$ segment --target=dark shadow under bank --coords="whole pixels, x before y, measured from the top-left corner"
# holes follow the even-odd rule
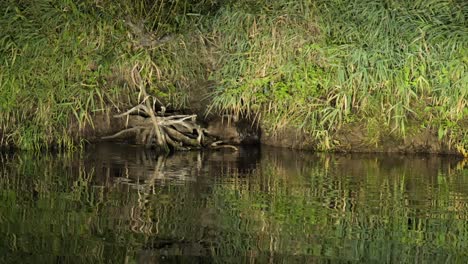
[[[407,134],[404,138],[396,136],[389,132],[379,131],[377,136],[368,131],[364,124],[351,124],[341,128],[330,139],[330,145],[325,152],[334,153],[389,153],[412,154],[435,154],[463,156],[456,148],[454,144],[438,138],[437,132],[429,128],[416,130]],[[283,148],[321,152],[323,146],[319,146],[319,142],[303,130],[291,127],[286,127],[274,133],[267,132],[267,130],[246,120],[231,120],[227,121],[220,117],[213,116],[200,120],[203,127],[213,131],[224,141],[228,144],[238,144],[271,146]],[[102,137],[114,134],[121,130],[125,129],[125,119],[116,119],[104,114],[94,116],[94,126],[86,126],[80,133],[75,135],[76,139],[83,138],[92,144],[101,142]],[[120,141],[133,143],[132,135],[128,135]]]
[[[364,125],[355,124],[344,127],[338,130],[334,136],[330,138],[330,144],[328,152],[343,153],[378,153],[411,154],[439,154],[446,155],[463,156],[456,148],[455,144],[450,144],[447,139],[441,140],[437,137],[437,132],[429,128],[416,131],[407,135],[403,138],[381,131],[379,136],[371,135]],[[314,150],[321,148],[311,135],[299,129],[288,127],[274,133],[263,133],[261,139],[261,143],[265,145],[295,149]]]
[[[273,133],[269,132],[260,125],[253,124],[247,120],[228,120],[217,115],[204,116],[197,121],[201,126],[216,133],[220,139],[229,144],[272,146],[276,147],[317,152],[340,153],[384,153],[407,154],[431,154],[450,155],[463,157],[462,153],[456,149],[455,143],[449,143],[447,138],[440,140],[436,131],[429,128],[419,128],[407,133],[405,137],[399,137],[387,131],[376,131],[370,132],[365,124],[347,124],[334,133],[329,139],[330,145],[324,147],[322,141],[314,140],[313,136],[302,129],[287,126]],[[76,121],[71,121],[67,132],[75,142],[86,142],[85,146],[102,143],[103,137],[115,134],[127,128],[126,118],[114,118],[115,112],[109,110],[104,113],[91,114],[92,123],[85,123],[81,128]],[[135,144],[135,135],[130,133],[125,135],[113,142]],[[16,150],[15,146],[0,145],[0,152]],[[52,142],[47,150],[57,151],[59,147]],[[203,112],[199,108],[196,112]],[[459,143],[462,147],[464,142]]]

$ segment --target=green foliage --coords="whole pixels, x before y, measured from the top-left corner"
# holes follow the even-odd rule
[[[174,35],[172,42],[150,49],[143,47],[141,42],[169,34],[174,34],[192,24],[184,17],[188,1],[143,1],[138,4],[127,1],[82,1],[56,0],[54,1],[35,1],[26,3],[21,1],[1,1],[0,6],[0,74],[0,145],[10,145],[25,149],[36,149],[58,146],[72,149],[80,141],[76,138],[86,126],[93,126],[93,114],[125,109],[133,97],[134,90],[128,89],[131,83],[130,72],[135,65],[145,68],[145,80],[153,92],[162,100],[179,106],[186,101],[184,90],[202,77],[201,64],[196,59],[201,53],[188,53],[184,47],[198,45],[192,44],[194,36],[185,38]],[[136,23],[138,32],[134,32],[129,26],[128,22]]]
[[[209,110],[249,116],[260,121],[263,127],[274,132],[291,125],[312,134],[320,149],[333,149],[333,134],[345,124],[378,120],[383,131],[391,131],[395,137],[405,137],[412,122],[439,132],[440,138],[452,145],[468,145],[462,132],[466,130],[468,86],[467,68],[468,32],[467,28],[468,5],[461,1],[438,0],[424,1],[343,0],[323,1],[300,0],[296,1],[209,0],[105,1],[88,0],[79,2],[64,0],[26,2],[7,0],[0,3],[0,130],[0,145],[13,145],[28,149],[38,149],[52,144],[73,147],[76,141],[69,129],[74,123],[79,130],[92,125],[93,113],[120,110],[128,106],[134,94],[130,72],[135,65],[139,66],[149,91],[171,107],[178,108],[187,106],[191,99],[202,97],[196,88],[209,78],[217,86],[212,92]],[[378,138],[369,140],[378,144]]]
[[[3,62],[0,68],[0,97],[5,99],[1,101],[0,110],[2,114],[0,118],[1,136],[8,139],[6,143],[27,149],[38,149],[54,143],[58,145],[71,147],[71,136],[66,130],[73,115],[80,127],[90,120],[90,114],[96,111],[102,111],[108,94],[104,87],[107,80],[103,77],[111,72],[110,64],[120,47],[111,42],[113,32],[119,29],[119,25],[100,24],[97,7],[92,8],[84,4],[76,4],[71,1],[36,1],[30,4],[13,1],[3,1],[0,5],[3,11],[0,18],[1,45],[0,58]]]
[[[232,7],[222,9],[214,22],[213,29],[222,52],[220,67],[214,78],[221,81],[213,102],[213,107],[238,114],[261,116],[271,130],[275,130],[286,125],[303,127],[318,139],[319,143],[324,141],[345,123],[374,118],[383,119],[382,125],[397,135],[405,136],[409,120],[417,120],[438,130],[437,123],[449,123],[454,126],[441,128],[452,131],[467,129],[459,126],[466,115],[468,91],[466,68],[467,63],[468,37],[467,22],[468,6],[460,1],[379,1],[375,0],[359,1],[303,1],[289,2],[275,1],[279,4],[264,3],[263,8],[251,9]],[[326,149],[330,144],[322,144]]]

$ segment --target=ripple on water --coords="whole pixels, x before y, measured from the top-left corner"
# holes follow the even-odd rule
[[[468,256],[468,175],[466,166],[453,159],[433,156],[367,155],[324,155],[270,148],[242,148],[237,153],[229,150],[179,153],[160,157],[150,150],[130,146],[106,145],[97,146],[83,155],[72,156],[50,155],[39,156],[23,153],[0,156],[0,255],[13,261],[32,262],[82,261],[91,262],[153,261],[188,256],[203,262],[239,262],[254,259],[258,262],[327,262],[331,261],[418,262],[463,262]]]

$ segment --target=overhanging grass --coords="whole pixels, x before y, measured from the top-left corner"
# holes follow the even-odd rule
[[[201,78],[200,62],[194,59],[202,53],[187,53],[185,47],[192,44],[191,40],[177,34],[181,29],[192,24],[177,14],[186,12],[185,1],[159,1],[137,4],[127,1],[80,1],[56,0],[54,1],[35,1],[26,3],[21,1],[1,1],[0,6],[0,78],[0,136],[2,145],[11,145],[26,149],[41,149],[52,145],[72,148],[77,146],[73,136],[79,135],[79,131],[68,131],[72,123],[77,123],[78,130],[92,124],[92,117],[94,113],[117,109],[122,110],[133,99],[132,90],[127,87],[128,71],[136,64],[143,65],[146,69],[144,78],[154,93],[167,102],[180,105],[184,102],[182,89],[187,89],[193,81]],[[141,46],[142,37],[157,38],[167,34],[173,34],[173,41],[150,49]],[[128,27],[128,19],[138,25],[142,35],[135,34]]]
[[[28,149],[38,149],[51,144],[72,147],[75,143],[68,128],[71,122],[77,122],[79,129],[91,124],[93,113],[124,108],[133,97],[131,87],[127,87],[128,70],[137,64],[145,68],[142,74],[150,92],[177,108],[186,104],[198,81],[210,79],[218,84],[213,92],[211,110],[247,115],[259,119],[264,128],[273,132],[287,126],[295,126],[312,134],[320,149],[333,149],[334,133],[348,123],[367,122],[369,131],[376,128],[385,132],[371,133],[377,135],[389,133],[401,137],[421,128],[429,128],[438,131],[440,139],[463,150],[468,149],[467,130],[467,64],[468,36],[467,23],[468,5],[461,1],[382,1],[378,0],[290,1],[209,0],[199,1],[179,0],[139,1],[83,1],[79,3],[66,0],[24,2],[11,0],[0,2],[0,112],[0,143],[14,145]],[[144,48],[144,43],[166,37],[171,40],[162,44]]]
[[[466,71],[468,43],[467,21],[468,5],[460,1],[379,1],[375,0],[359,1],[312,1],[302,0],[283,5],[266,5],[255,10],[232,7],[223,9],[214,21],[214,32],[222,51],[220,68],[215,77],[222,83],[216,92],[212,107],[240,114],[255,115],[265,121],[272,131],[287,125],[302,127],[316,138],[322,149],[331,149],[331,135],[345,123],[373,119],[384,125],[379,129],[386,129],[395,135],[404,137],[408,131],[409,120],[416,120],[418,125],[439,130],[440,138],[449,138],[453,145],[460,144],[468,148],[464,128],[460,126],[466,118],[468,83]]]
[[[105,23],[98,17],[97,10],[74,4],[70,1],[57,1],[53,2],[39,1],[24,5],[11,1],[2,4],[1,24],[0,57],[3,62],[0,72],[1,80],[0,98],[4,98],[0,107],[2,113],[0,121],[4,143],[11,144],[27,149],[37,149],[54,143],[63,146],[73,146],[71,135],[67,130],[71,117],[76,118],[80,127],[90,120],[90,114],[96,111],[102,111],[109,93],[103,88],[106,81],[103,76],[111,74],[110,62],[119,51],[120,46],[115,34],[122,30],[122,25]]]

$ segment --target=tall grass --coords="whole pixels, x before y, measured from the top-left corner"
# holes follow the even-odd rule
[[[279,4],[266,3],[258,8],[240,8],[236,4],[222,10],[214,21],[213,32],[222,51],[220,63],[221,70],[215,74],[222,84],[215,93],[213,107],[238,114],[255,115],[263,120],[272,131],[287,125],[301,127],[313,134],[324,150],[333,146],[329,144],[332,134],[345,124],[373,119],[382,124],[380,128],[403,138],[410,131],[411,121],[416,121],[417,126],[431,127],[439,132],[440,138],[449,138],[468,147],[468,140],[462,131],[466,129],[467,99],[468,90],[466,68],[468,44],[468,29],[467,25],[468,5],[461,1],[383,1],[377,0],[355,1],[312,1],[302,0]],[[260,5],[247,1],[238,1],[248,5]]]
[[[212,93],[210,110],[250,116],[260,122],[264,128],[273,132],[292,126],[310,133],[321,149],[333,149],[334,134],[346,125],[368,123],[369,135],[391,135],[402,138],[423,128],[431,129],[452,146],[468,150],[467,119],[467,95],[468,5],[462,1],[437,0],[423,1],[344,0],[322,1],[301,0],[293,1],[210,0],[106,1],[87,0],[79,2],[64,0],[26,2],[7,0],[0,4],[0,143],[33,150],[52,145],[74,147],[80,132],[70,131],[70,123],[76,123],[79,130],[92,125],[93,114],[121,110],[135,101],[134,89],[128,85],[129,71],[136,63],[144,67],[143,76],[150,92],[174,108],[184,107],[201,97],[199,86],[208,79],[217,84]]]
[[[179,105],[184,104],[185,91],[195,81],[201,79],[200,63],[193,58],[200,56],[201,52],[188,53],[186,47],[198,39],[195,31],[190,38],[178,35],[178,31],[193,24],[180,15],[185,13],[186,1],[159,1],[134,3],[130,1],[83,1],[79,2],[66,0],[24,2],[11,0],[0,2],[0,76],[0,143],[26,149],[39,149],[54,146],[73,148],[78,144],[81,131],[87,126],[93,126],[93,114],[120,110],[130,104],[134,97],[133,90],[128,87],[129,70],[137,63],[143,64],[155,74],[145,76],[152,92],[157,94],[162,100]],[[162,45],[150,48],[141,46],[142,37],[157,38],[168,34],[173,35],[171,41]],[[133,33],[128,25],[129,21],[138,25],[141,35]],[[76,123],[77,131],[69,131]]]
[[[117,47],[109,42],[119,25],[106,24],[98,19],[97,10],[76,4],[71,1],[36,1],[29,4],[13,1],[6,1],[1,4],[3,10],[0,20],[1,35],[0,46],[0,57],[3,61],[0,72],[1,85],[0,94],[2,99],[0,121],[4,143],[11,144],[27,149],[38,149],[53,143],[69,147],[73,146],[71,134],[66,130],[73,116],[81,127],[90,122],[90,116],[94,111],[103,111],[107,91],[103,88],[106,81],[103,76],[111,72],[110,64],[101,62],[113,60]]]

